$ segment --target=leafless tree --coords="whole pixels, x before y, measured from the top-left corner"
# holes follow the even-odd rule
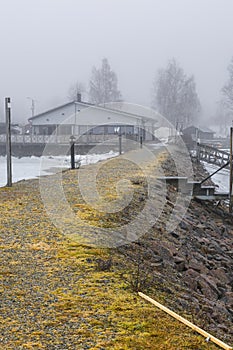
[[[221,100],[216,103],[216,109],[215,113],[212,117],[211,119],[212,125],[214,125],[218,127],[218,131],[222,137],[227,137],[229,136],[229,126],[231,125],[232,121],[232,112],[231,112],[227,109],[223,100],[222,98]]]
[[[160,69],[154,82],[153,91],[153,97],[152,106],[155,108],[174,125],[177,123],[182,123],[184,127],[188,125],[199,116],[201,108],[199,99],[196,90],[195,80],[193,76],[186,76],[182,68],[178,64],[175,59],[171,59],[165,69]]]
[[[121,98],[121,94],[118,88],[118,82],[117,77],[114,71],[112,71],[107,59],[105,57],[102,61],[102,66],[98,69],[94,66],[92,70],[92,73],[89,85],[89,98],[91,103],[98,104],[119,101]]]
[[[232,115],[233,115],[233,56],[228,67],[229,77],[227,82],[221,90],[223,95],[223,104],[226,110]]]

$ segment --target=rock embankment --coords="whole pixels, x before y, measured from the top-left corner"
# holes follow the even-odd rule
[[[11,188],[0,188],[0,294],[1,298],[0,333],[0,348],[5,350],[44,349],[52,350],[101,349],[173,349],[216,349],[215,344],[207,343],[205,339],[139,297],[131,289],[140,289],[164,304],[190,319],[208,331],[228,342],[232,342],[232,224],[229,217],[223,217],[215,213],[212,207],[205,207],[199,203],[192,202],[183,219],[175,229],[168,232],[165,227],[177,195],[175,189],[171,187],[167,190],[165,204],[159,218],[146,234],[138,241],[119,248],[103,249],[83,245],[70,239],[53,225],[41,199],[38,180],[31,180],[16,184]],[[122,194],[115,185],[125,178],[130,179],[122,189],[133,186],[134,194],[130,203],[121,213],[104,213],[85,203],[79,188],[78,175],[85,169],[64,172],[62,178],[63,189],[72,212],[80,218],[81,224],[76,226],[76,233],[78,238],[83,236],[83,223],[95,228],[96,236],[100,227],[109,228],[115,231],[135,217],[135,213],[140,213],[147,199],[146,188],[146,179],[132,162],[126,162],[121,157],[113,160],[111,168],[109,161],[102,164],[97,183],[100,192],[105,200],[112,201]],[[160,200],[158,195],[151,203],[154,212]],[[172,170],[172,165],[166,161],[164,171],[168,173]],[[90,165],[88,175],[98,165]],[[157,160],[151,167],[159,165],[161,158]]]
[[[156,298],[160,291],[167,293],[166,304],[170,305],[173,309],[183,314],[193,315],[191,320],[201,327],[229,342],[233,342],[233,217],[228,214],[227,209],[215,203],[202,203],[192,200],[189,205],[185,215],[174,230],[167,232],[166,223],[178,197],[175,187],[169,186],[167,191],[166,204],[160,217],[155,226],[138,242],[131,245],[131,250],[127,247],[127,252],[122,248],[122,253],[137,264],[136,255],[140,256],[141,262],[140,268],[142,276],[148,275],[148,283],[150,291]],[[166,160],[164,168],[167,175],[174,174],[172,161]],[[200,178],[206,175],[201,165],[195,166],[195,177]]]

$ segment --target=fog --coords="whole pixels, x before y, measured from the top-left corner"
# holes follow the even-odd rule
[[[158,69],[166,66],[169,59],[174,57],[188,75],[194,74],[198,92],[203,108],[203,118],[208,119],[215,113],[216,103],[220,98],[220,90],[228,77],[227,68],[233,55],[232,37],[233,29],[233,0],[81,0],[1,0],[0,25],[1,59],[0,70],[0,97],[1,101],[0,112],[0,120],[3,120],[4,98],[9,95],[12,99],[12,118],[14,122],[26,122],[31,115],[31,101],[28,97],[35,99],[35,114],[66,101],[69,87],[78,80],[88,85],[93,64],[99,66],[103,57],[108,58],[111,67],[117,74],[119,87],[125,101],[151,106],[152,82]]]

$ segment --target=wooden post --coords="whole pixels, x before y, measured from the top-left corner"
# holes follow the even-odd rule
[[[5,106],[6,124],[6,147],[7,165],[7,186],[10,187],[12,186],[12,169],[11,150],[11,113],[10,104],[11,102],[9,97],[8,97],[6,98],[5,99]]]
[[[74,136],[71,136],[70,139],[70,148],[71,164],[71,169],[75,169],[75,145],[74,138],[75,140]]]
[[[232,191],[233,183],[233,158],[232,160],[233,154],[233,127],[231,127],[230,130],[230,175],[229,192],[229,201],[230,199],[229,208],[229,212],[232,213],[233,205],[233,195]]]
[[[139,296],[150,302],[163,311],[172,316],[172,317],[186,325],[195,331],[207,338],[208,340],[213,342],[222,348],[226,350],[228,350],[232,349],[232,347],[223,342],[217,338],[216,338],[199,327],[195,325],[181,316],[169,309],[163,305],[159,303],[153,299],[144,294],[145,293],[138,292]]]

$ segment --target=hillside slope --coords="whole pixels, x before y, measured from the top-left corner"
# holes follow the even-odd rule
[[[215,345],[208,343],[200,336],[146,302],[137,295],[136,290],[140,288],[158,300],[178,311],[192,321],[196,321],[208,331],[217,329],[210,322],[205,320],[198,310],[193,315],[194,305],[201,302],[198,298],[199,292],[192,292],[194,288],[185,282],[183,271],[177,270],[176,255],[171,254],[172,249],[180,246],[179,264],[185,265],[184,272],[197,269],[182,261],[184,249],[192,249],[183,237],[191,230],[181,226],[176,235],[163,232],[163,216],[161,216],[161,223],[151,228],[147,235],[142,237],[139,242],[116,248],[106,248],[90,247],[80,244],[73,233],[70,237],[62,234],[52,223],[46,213],[40,194],[38,180],[30,180],[17,183],[11,188],[0,188],[0,277],[1,311],[0,318],[1,330],[0,349],[71,349],[218,349]],[[118,214],[110,216],[95,210],[84,203],[78,186],[77,173],[83,169],[63,173],[63,183],[66,195],[71,207],[75,213],[94,226],[113,227],[126,220],[133,212],[142,210],[145,183],[138,181],[140,176],[133,167],[122,163],[120,167],[131,181],[136,193],[130,206],[122,217]],[[120,172],[113,171],[114,168],[106,166],[104,176],[99,177],[99,185],[103,191],[102,195],[109,199],[116,196],[111,184],[115,183]],[[205,231],[205,213],[199,204],[191,204],[189,215],[193,215],[193,226],[197,226],[193,206],[197,207],[202,216],[199,230]],[[226,328],[231,320],[224,317],[224,323],[218,334],[226,340],[232,340],[231,335]],[[163,154],[155,162],[164,162]],[[81,225],[77,230],[77,238],[82,230]],[[228,235],[232,234],[232,229],[228,228]],[[223,277],[226,284],[226,270]],[[148,166],[156,167],[157,163]],[[89,165],[90,169],[97,165]]]

